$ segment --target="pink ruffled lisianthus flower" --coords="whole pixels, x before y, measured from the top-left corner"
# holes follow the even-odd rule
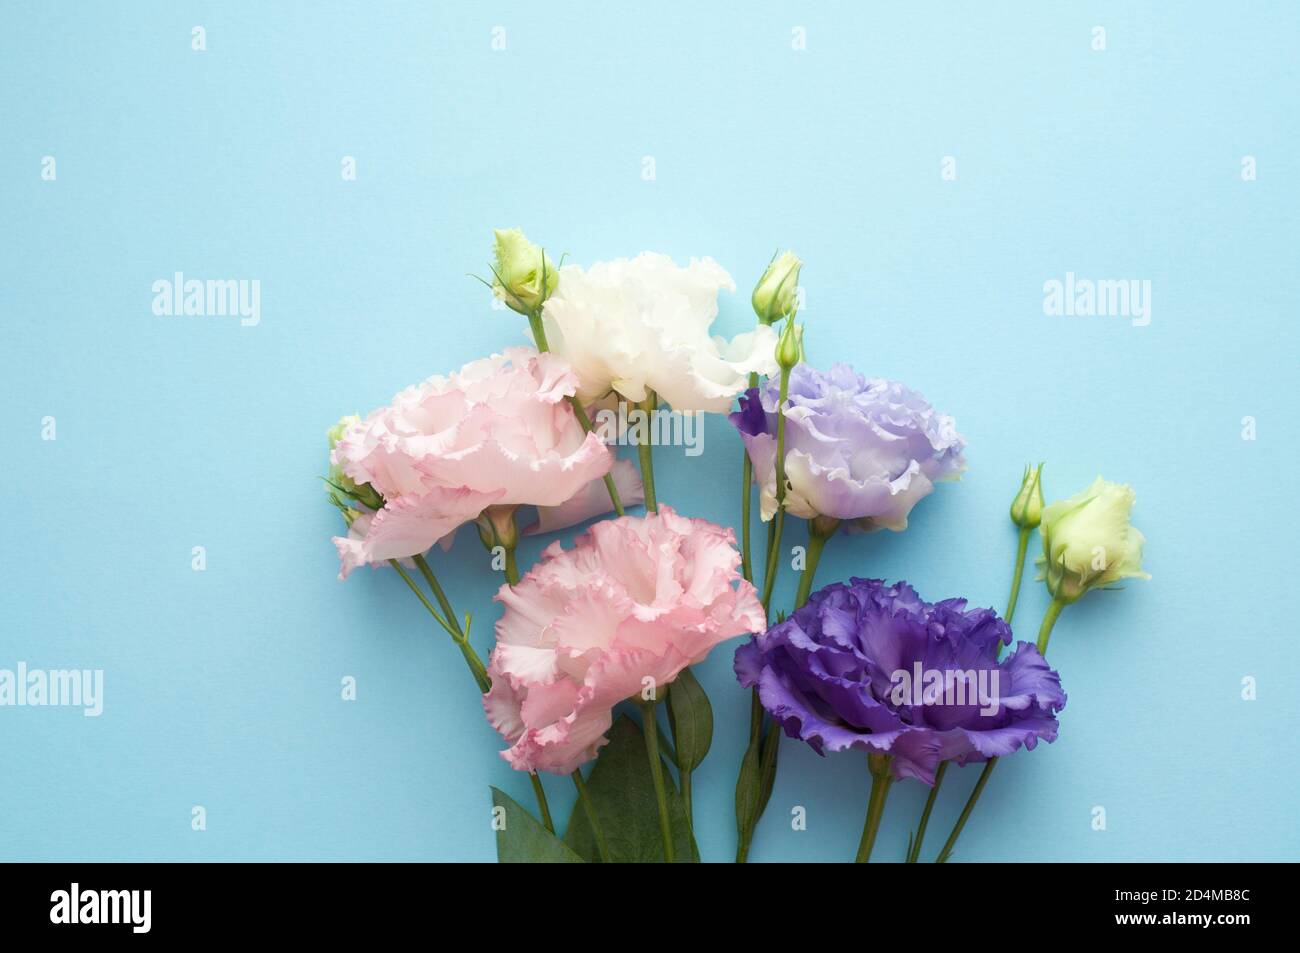
[[[483,703],[490,722],[512,746],[501,754],[515,769],[566,774],[595,757],[611,725],[613,706],[652,685],[660,691],[687,666],[703,661],[713,647],[730,638],[765,629],[765,614],[753,585],[741,578],[733,531],[702,520],[682,517],[663,505],[657,515],[618,518],[596,524],[567,551],[554,542],[516,587],[503,586],[495,598],[505,605],[489,667],[492,686]]]
[[[341,560],[341,579],[358,566],[421,554],[491,506],[537,505],[548,528],[559,528],[565,519],[588,519],[600,502],[589,484],[603,487],[602,478],[616,461],[598,435],[584,432],[566,398],[576,393],[578,380],[564,359],[528,348],[516,348],[468,364],[449,377],[435,376],[398,394],[391,404],[348,426],[333,449],[332,462],[355,484],[368,484],[383,498],[384,504],[368,521],[354,523],[349,536],[334,538]],[[630,498],[638,499],[639,482],[632,482]]]

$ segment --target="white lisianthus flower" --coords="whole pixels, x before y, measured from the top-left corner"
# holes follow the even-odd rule
[[[1140,566],[1145,538],[1129,521],[1136,494],[1129,485],[1109,482],[1099,476],[1089,488],[1067,499],[1055,502],[1042,510],[1040,527],[1045,553],[1041,560],[1048,588],[1056,601],[1071,604],[1091,589],[1105,587],[1126,578],[1151,578]]]
[[[634,258],[598,263],[586,270],[572,265],[561,269],[557,291],[545,302],[543,317],[550,348],[568,362],[580,380],[578,396],[587,405],[616,392],[631,403],[645,400],[651,390],[678,411],[727,412],[736,396],[748,386],[748,373],[773,374],[778,370],[774,355],[777,337],[772,328],[760,325],[731,339],[710,336],[710,327],[718,314],[717,295],[720,289],[736,290],[730,275],[710,258],[692,259],[687,267],[679,267],[666,255],[646,252]]]

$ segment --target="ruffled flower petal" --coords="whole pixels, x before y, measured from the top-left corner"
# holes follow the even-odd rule
[[[523,530],[524,536],[558,531],[612,511],[612,503],[603,477],[593,480],[580,489],[574,496],[555,506],[538,506],[538,519]],[[637,467],[628,460],[616,460],[609,472],[625,508],[642,504],[644,500],[644,489]]]
[[[522,347],[467,364],[449,377],[434,377],[397,395],[390,405],[349,423],[333,447],[332,462],[350,481],[371,486],[386,502],[362,540],[337,540],[344,575],[363,562],[377,563],[396,555],[416,555],[441,539],[448,545],[458,525],[477,517],[487,504],[568,507],[563,515],[547,517],[556,524],[590,503],[589,488],[611,470],[615,457],[597,434],[584,432],[568,399],[578,391],[578,377],[562,357]]]
[[[852,748],[889,754],[893,775],[932,784],[940,761],[977,762],[1056,739],[1056,713],[1066,704],[1058,676],[1030,643],[1020,643],[1010,657],[998,660],[1000,646],[1010,641],[1010,628],[990,609],[968,609],[964,600],[954,599],[932,604],[921,600],[908,584],[856,578],[815,591],[804,607],[736,650],[735,668],[740,684],[758,689],[760,701],[790,736],[804,741],[818,753]]]
[[[807,519],[823,514],[856,526],[904,530],[911,509],[941,481],[956,478],[964,468],[964,441],[951,418],[937,413],[920,395],[895,382],[861,377],[842,363],[823,373],[801,363],[792,369],[784,415],[786,420],[784,469],[788,484],[785,497],[787,512]],[[753,464],[755,482],[759,483],[762,519],[769,520],[776,511],[775,456],[779,378],[772,378],[759,388],[750,389],[729,419],[741,434]]]
[[[596,524],[567,550],[555,542],[516,586],[503,586],[496,597],[506,608],[496,628],[497,644],[488,667],[493,686],[484,701],[488,717],[511,745],[502,756],[518,770],[568,773],[595,756],[610,726],[612,706],[651,685],[660,692],[687,666],[701,662],[720,641],[760,630],[765,620],[755,587],[741,578],[733,532],[702,520],[681,517],[663,505],[657,514],[616,519]]]
[[[692,259],[687,267],[677,266],[668,256],[646,252],[635,258],[598,263],[585,271],[575,265],[562,268],[558,288],[543,307],[546,330],[551,349],[568,360],[580,380],[579,396],[587,404],[604,398],[612,389],[631,402],[643,401],[651,389],[676,410],[727,412],[735,396],[746,388],[749,373],[774,374],[776,333],[763,324],[730,340],[709,335],[718,312],[717,295],[722,290],[735,291],[733,279],[711,258]]]
[[[435,487],[418,496],[403,496],[390,500],[374,515],[360,539],[335,539],[343,566],[340,578],[345,578],[352,568],[362,564],[381,564],[391,559],[420,555],[461,524],[476,517],[483,509],[499,500],[500,492],[486,493],[464,488],[450,489]]]

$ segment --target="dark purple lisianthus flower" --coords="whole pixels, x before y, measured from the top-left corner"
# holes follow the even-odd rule
[[[932,491],[935,482],[958,478],[964,467],[964,442],[951,417],[937,412],[921,395],[897,382],[862,377],[846,364],[836,364],[825,374],[802,362],[792,369],[787,396],[784,469],[788,484],[784,502],[788,513],[808,520],[822,514],[864,528],[905,529],[912,506]],[[771,519],[776,509],[775,460],[780,379],[772,377],[760,388],[751,388],[740,400],[740,410],[729,416],[745,443],[760,490],[762,519]]]
[[[991,609],[967,609],[964,598],[927,604],[906,582],[888,586],[882,581],[854,578],[848,584],[834,583],[814,593],[804,608],[737,649],[734,668],[742,685],[758,688],[761,702],[790,736],[805,741],[820,754],[852,748],[890,754],[895,778],[913,777],[932,785],[939,761],[948,759],[963,764],[1034,747],[1039,739],[1054,741],[1058,732],[1055,714],[1067,702],[1058,677],[1031,643],[1021,642],[1005,659],[997,661],[999,645],[1011,642],[1011,628]]]

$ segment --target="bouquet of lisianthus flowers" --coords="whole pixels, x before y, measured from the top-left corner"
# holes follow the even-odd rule
[[[983,763],[982,771],[937,861],[947,860],[999,758],[1056,738],[1066,695],[1043,655],[1060,611],[1084,594],[1142,573],[1142,534],[1129,525],[1133,490],[1101,479],[1077,496],[1044,506],[1041,466],[1029,467],[1009,511],[1019,534],[1008,605],[1003,616],[955,597],[928,603],[905,582],[855,578],[813,589],[823,548],[837,535],[906,528],[911,509],[940,483],[961,476],[965,443],[952,420],[902,383],[862,376],[843,363],[821,371],[803,362],[798,257],[786,251],[771,260],[751,295],[757,324],[731,340],[711,335],[719,290],[736,290],[730,275],[709,257],[680,266],[661,254],[562,268],[517,230],[496,232],[492,293],[527,320],[535,347],[514,347],[406,389],[368,417],[347,416],[330,429],[328,491],[347,529],[335,539],[343,578],[361,565],[392,567],[461,652],[510,767],[528,773],[537,801],[535,814],[492,787],[499,860],[556,862],[699,861],[691,778],[710,750],[714,727],[710,700],[690,670],[724,641],[747,636],[734,652],[737,679],[752,695],[748,739],[735,786],[736,861],[745,861],[777,776],[782,733],[822,753],[857,749],[871,776],[857,861],[869,860],[893,781],[913,778],[931,789],[904,859],[919,861],[930,815],[949,764]],[[743,443],[740,533],[676,511],[656,498],[652,453],[653,415],[727,413]],[[465,523],[472,523],[506,578],[495,598],[503,607],[486,665],[471,639],[471,614],[456,611],[427,554],[438,543],[445,550]],[[1043,537],[1042,574],[1052,598],[1035,642],[1013,642],[1011,624],[1033,529]],[[808,521],[808,544],[793,606],[772,606],[787,517]],[[515,557],[520,534],[556,533],[603,515],[568,547],[556,539],[523,575]],[[578,792],[572,817],[560,828],[548,805],[543,775],[569,775]],[[755,487],[766,539],[760,556],[751,538]],[[617,458],[609,443],[635,443],[639,466]]]

